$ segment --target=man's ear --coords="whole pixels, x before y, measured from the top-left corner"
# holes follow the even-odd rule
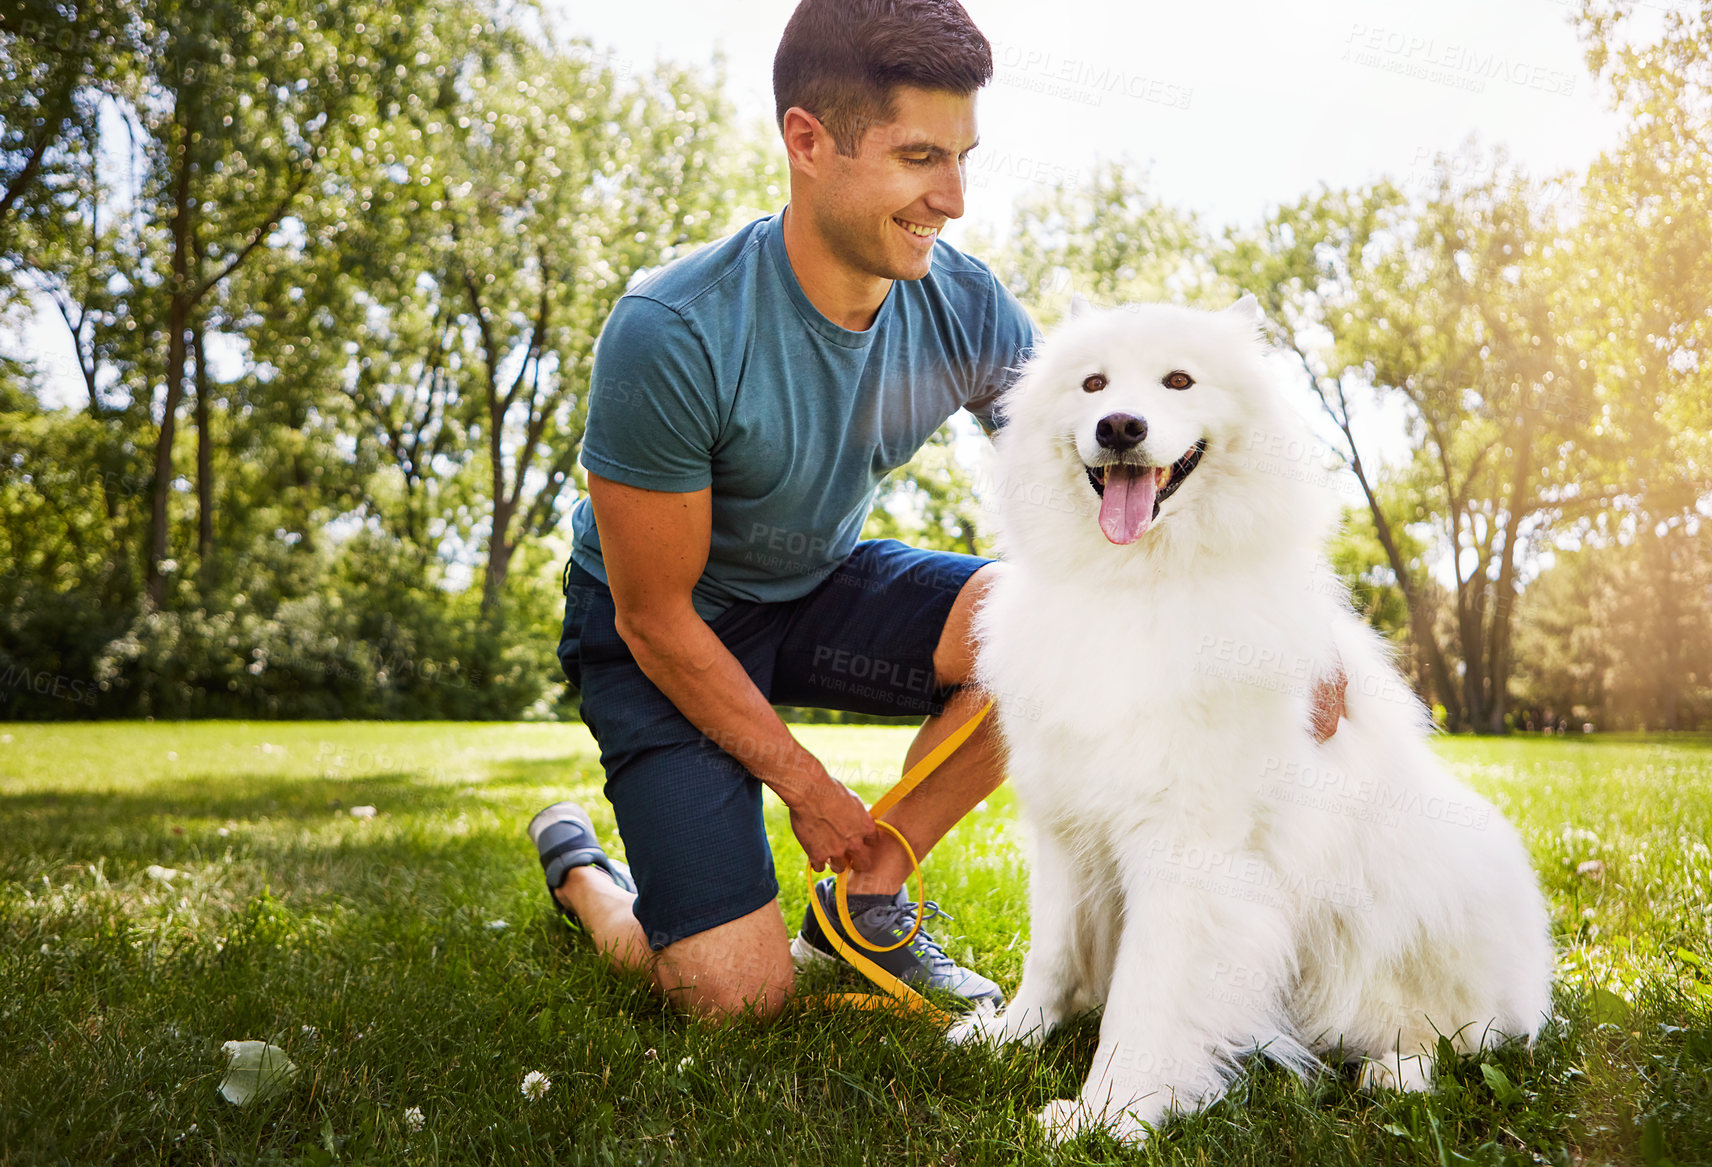
[[[833,148],[831,136],[817,117],[800,107],[792,106],[784,115],[781,130],[790,170],[813,176],[816,172],[818,162],[824,155],[824,151]]]
[[[1069,308],[1069,317],[1073,319],[1093,311],[1093,307],[1090,302],[1079,294],[1073,292]]]
[[[1246,292],[1240,299],[1222,312],[1229,315],[1259,331],[1264,319],[1264,314],[1255,296]]]

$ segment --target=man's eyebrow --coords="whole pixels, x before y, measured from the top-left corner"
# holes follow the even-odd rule
[[[920,140],[901,144],[892,148],[892,154],[910,154],[925,153],[936,159],[945,157],[950,155],[951,151],[946,148],[928,140]],[[978,138],[960,153],[967,153],[975,149],[979,144]]]

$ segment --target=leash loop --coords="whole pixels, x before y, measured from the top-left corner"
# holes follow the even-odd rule
[[[900,781],[869,809],[876,825],[891,834],[904,849],[917,883],[917,904],[914,925],[906,937],[886,947],[869,943],[857,933],[849,910],[847,884],[849,869],[837,873],[834,886],[835,905],[847,934],[861,947],[875,953],[891,952],[908,944],[919,933],[926,908],[925,880],[913,848],[902,832],[881,817],[910,793],[972,735],[994,707],[990,700],[906,772]],[[947,1027],[956,1019],[846,942],[832,924],[815,891],[817,871],[807,865],[810,907],[823,933],[836,952],[891,998],[890,1002],[871,994],[845,993],[827,995],[827,999],[870,1007],[896,1005],[925,1014]]]

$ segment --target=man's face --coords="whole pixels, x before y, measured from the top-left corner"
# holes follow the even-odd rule
[[[895,120],[868,128],[854,158],[834,153],[814,187],[812,218],[831,251],[845,264],[865,274],[888,279],[921,279],[929,272],[932,247],[941,226],[963,214],[964,170],[967,156],[977,142],[975,97],[902,86],[894,90]]]

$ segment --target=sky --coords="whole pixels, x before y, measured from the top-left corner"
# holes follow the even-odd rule
[[[1256,221],[1267,208],[1327,185],[1355,185],[1381,175],[1419,186],[1431,180],[1440,157],[1456,173],[1480,167],[1496,143],[1534,174],[1579,169],[1615,140],[1622,125],[1589,75],[1563,0],[1445,0],[1439,3],[1336,0],[1320,5],[1250,2],[1160,3],[1156,0],[966,0],[965,7],[994,47],[995,79],[979,99],[981,145],[971,159],[965,223],[1005,224],[1011,199],[1034,183],[1075,182],[1099,159],[1124,158],[1148,167],[1157,194],[1212,226]],[[729,90],[744,117],[771,119],[771,58],[795,0],[651,0],[634,3],[551,0],[563,28],[641,72],[661,58],[693,63],[724,54]]]

